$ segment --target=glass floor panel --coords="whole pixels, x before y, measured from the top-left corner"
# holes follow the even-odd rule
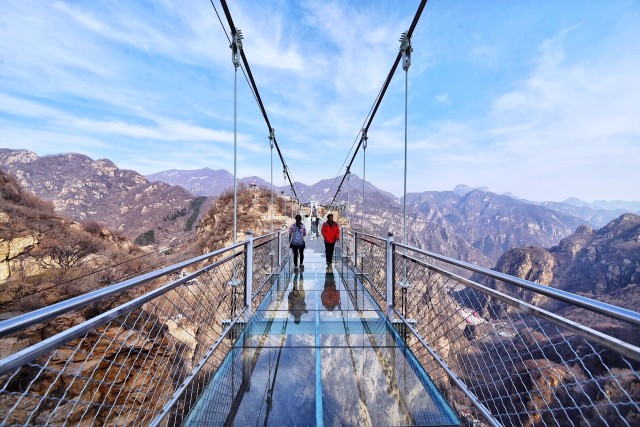
[[[439,426],[460,425],[459,419],[392,326],[354,275],[344,274],[349,281],[347,287],[343,284],[339,264],[326,268],[323,251],[318,245],[309,245],[305,251],[305,273],[292,274],[285,290],[281,280],[275,283],[238,338],[233,347],[189,414],[184,424],[190,426],[294,425],[298,426],[331,425],[422,425]]]

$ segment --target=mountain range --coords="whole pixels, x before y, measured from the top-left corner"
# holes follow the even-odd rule
[[[145,177],[134,171],[122,170],[108,160],[93,160],[81,154],[60,154],[40,157],[27,150],[0,149],[0,168],[15,176],[20,184],[40,197],[53,203],[56,211],[77,221],[96,220],[133,239],[154,232],[156,244],[164,244],[174,239],[193,236],[187,229],[195,223],[206,209],[198,204],[198,196],[216,197],[233,186],[233,176],[225,170],[202,169],[189,171],[169,170]],[[598,228],[620,215],[620,211],[597,210],[589,206],[577,206],[567,203],[525,201],[514,197],[492,193],[486,188],[475,188],[459,185],[452,191],[412,193],[407,195],[406,241],[415,246],[485,266],[492,266],[506,250],[524,246],[553,247],[583,224]],[[400,242],[405,238],[402,199],[380,189],[366,181],[363,204],[363,182],[357,175],[352,174],[345,182],[337,200],[339,208],[350,217],[352,226],[384,237],[390,230]],[[324,179],[312,185],[296,183],[296,191],[302,200],[317,200],[330,203],[337,179]],[[270,184],[258,177],[246,177],[238,181],[269,188]],[[290,187],[275,186],[277,193],[290,194]]]
[[[200,206],[205,202],[183,188],[162,182],[150,182],[142,175],[134,171],[120,169],[108,159],[94,160],[84,155],[72,153],[45,156],[39,157],[36,153],[26,150],[0,149],[0,168],[15,177],[19,184],[45,201],[52,202],[56,212],[79,222],[96,221],[115,231],[120,232],[133,240],[140,236],[153,234],[153,239],[145,241],[166,244],[193,235],[193,225],[205,209]]]
[[[494,194],[485,187],[474,188],[460,184],[453,191],[412,193],[407,195],[408,222],[407,229],[407,240],[412,244],[421,248],[486,266],[493,266],[500,256],[509,249],[524,246],[553,247],[583,224],[599,229],[624,213],[640,207],[640,202],[595,202],[591,204],[573,198],[563,202],[533,202],[513,196]],[[393,232],[397,239],[403,237],[402,199],[365,182],[365,229],[374,234],[384,236],[389,231]],[[196,194],[216,195],[233,185],[233,176],[224,170],[199,169],[190,171],[174,170],[148,175],[149,179],[160,179],[174,185],[180,185]],[[346,209],[351,217],[353,227],[362,228],[362,181],[356,174],[351,174],[350,179],[345,181],[337,201],[348,202]],[[328,204],[335,188],[336,179],[324,179],[312,185],[296,183],[296,190],[301,200],[319,200]],[[269,188],[269,183],[257,177],[251,177],[238,180]],[[291,193],[289,187],[274,186],[277,192]],[[604,209],[608,206],[615,209]]]
[[[224,191],[233,187],[233,175],[224,169],[215,170],[208,168],[194,170],[178,170],[174,169],[151,174],[145,177],[152,182],[162,182],[182,187],[197,196],[217,197]],[[255,184],[260,187],[270,188],[270,183],[258,177],[247,177],[238,179],[238,183]]]

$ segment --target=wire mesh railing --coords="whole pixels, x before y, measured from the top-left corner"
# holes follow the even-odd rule
[[[391,304],[395,313],[404,326],[405,337],[410,347],[439,388],[467,423],[520,426],[638,425],[640,421],[640,348],[569,319],[572,310],[588,311],[610,322],[621,322],[620,317],[634,320],[626,329],[632,330],[640,325],[640,315],[610,306],[614,316],[601,313],[601,303],[577,297],[577,302],[568,301],[571,295],[558,295],[565,298],[563,317],[533,303],[541,300],[535,284],[476,267],[474,282],[423,260],[433,255],[404,245],[393,245],[393,291]],[[510,295],[504,287],[500,290],[478,283],[486,274],[515,289]],[[528,286],[528,298],[522,299],[522,286]],[[549,301],[553,297],[545,295],[546,304],[555,308]],[[462,268],[464,263],[457,263],[457,268]],[[443,257],[438,257],[440,262],[447,260]]]
[[[247,277],[253,277],[252,284],[258,295],[261,284],[268,283],[267,272],[277,268],[278,260],[270,255],[271,247],[278,244],[278,233],[264,238],[253,239],[158,271],[87,294],[23,316],[0,323],[4,357],[0,362],[0,425],[179,425],[186,415],[231,347],[231,340],[225,339],[244,318],[247,307]]]
[[[362,273],[362,280],[363,284],[381,308],[385,309],[386,289],[386,273],[387,259],[386,240],[381,238],[358,232],[354,232],[355,244],[354,243],[355,253],[354,257],[356,269]]]

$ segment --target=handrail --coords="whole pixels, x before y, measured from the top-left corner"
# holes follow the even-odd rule
[[[348,230],[351,232],[355,235],[360,236],[362,236],[370,238],[381,241],[382,242],[386,242],[386,239],[381,237],[366,233],[360,231],[352,230]]]
[[[103,324],[133,310],[134,309],[159,296],[164,294],[214,268],[238,256],[241,252],[230,255],[184,277],[169,283],[159,288],[149,292],[137,298],[57,334],[0,360],[0,375],[10,371],[23,365],[48,352],[57,348]]]
[[[428,263],[409,256],[402,255],[402,257],[408,259],[417,264],[437,272],[445,276],[455,280],[481,292],[487,294],[508,304],[522,311],[547,320],[566,329],[571,331],[584,338],[589,339],[606,347],[613,349],[635,361],[640,361],[640,347],[638,347],[588,327],[568,319],[507,295],[503,293],[447,271]]]
[[[417,339],[444,370],[447,374],[470,400],[474,406],[485,418],[493,427],[501,427],[502,425],[485,406],[480,402],[478,398],[456,374],[439,355],[422,337],[412,324],[405,319],[396,309],[394,306],[392,310],[395,314],[412,333],[415,338]]]
[[[246,245],[246,242],[240,242],[234,245],[220,249],[149,273],[129,279],[119,283],[48,306],[0,322],[0,338],[1,338],[34,325],[51,319],[68,312],[85,306],[110,296],[115,295],[167,274],[180,270],[186,267],[211,258],[242,246]],[[236,255],[242,254],[244,252],[238,252]]]
[[[536,292],[549,297],[585,308],[640,326],[640,313],[595,300],[558,289],[515,277],[489,269],[441,255],[419,249],[400,243],[394,243],[394,246],[410,250],[444,262],[459,267],[488,276],[519,287]]]

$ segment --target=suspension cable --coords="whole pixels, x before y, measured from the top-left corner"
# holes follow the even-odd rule
[[[371,113],[366,120],[366,124],[362,129],[368,131],[391,81],[400,62],[402,56],[402,52],[398,52],[395,60],[379,94],[374,103],[374,106]],[[425,7],[428,0],[421,0],[420,4],[408,31],[406,32],[406,36],[410,39],[416,26]],[[362,138],[353,155],[348,167],[350,169],[362,144]],[[332,204],[340,190],[345,180],[346,174],[345,174],[342,179],[340,184],[332,200],[331,204]]]
[[[260,110],[270,132],[273,130],[261,98],[247,59],[243,49],[240,46],[239,55],[246,71],[249,82],[252,89]],[[297,200],[300,198],[295,190],[293,181],[290,175],[289,175],[287,166],[277,141],[274,135],[273,141],[286,174],[291,188]],[[227,4],[225,0],[221,0],[221,4],[228,22],[232,35],[235,35],[236,29]]]

